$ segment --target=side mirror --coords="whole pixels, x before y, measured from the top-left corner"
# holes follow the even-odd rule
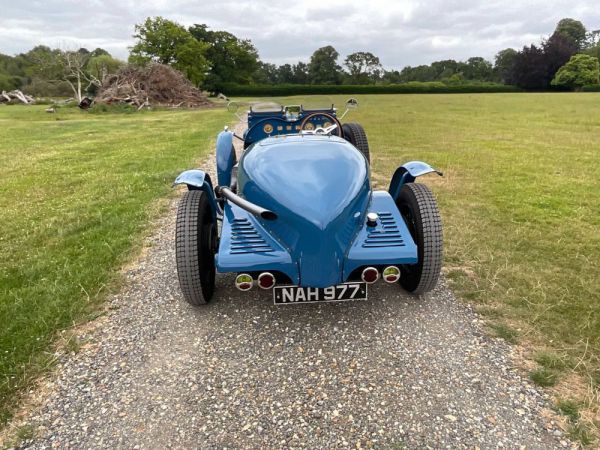
[[[345,107],[346,105],[346,109],[342,115],[338,120],[342,120],[350,110],[358,108],[358,100],[355,98],[349,98],[346,102]]]
[[[231,101],[227,104],[227,111],[233,114],[240,120],[242,120],[241,116],[236,112],[239,110],[240,106],[237,102]]]
[[[239,107],[239,105],[237,102],[231,101],[227,104],[227,109],[230,113],[234,114],[238,111]]]

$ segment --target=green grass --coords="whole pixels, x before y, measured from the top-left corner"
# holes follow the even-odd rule
[[[190,167],[209,150],[216,133],[232,117],[222,110],[188,111],[158,111],[127,115],[117,114],[89,114],[74,108],[61,108],[57,114],[46,114],[43,107],[0,106],[0,422],[8,418],[19,390],[52,363],[52,346],[59,331],[88,318],[105,294],[118,280],[117,269],[131,257],[131,252],[139,245],[149,219],[160,210],[161,200],[169,196],[172,181],[178,172]],[[68,351],[77,351],[78,343],[72,342],[67,345]]]
[[[556,404],[557,409],[573,423],[578,422],[580,415],[579,411],[579,407],[575,401],[569,400],[561,400]]]
[[[489,325],[491,330],[494,335],[503,339],[512,344],[517,344],[519,335],[517,331],[510,327],[504,324],[500,323],[493,323]]]
[[[437,195],[445,227],[445,269],[452,287],[463,298],[479,306],[496,331],[526,346],[550,351],[561,364],[550,369],[558,373],[575,371],[586,386],[592,385],[589,397],[599,399],[600,367],[600,95],[593,93],[554,93],[546,94],[369,95],[357,96],[361,106],[344,119],[362,123],[368,135],[375,181],[379,188],[385,189],[395,168],[407,160],[425,160],[443,171],[444,177],[427,176],[421,181],[429,184]],[[284,103],[316,105],[338,104],[341,108],[346,96],[320,96],[320,97],[276,99]]]
[[[533,382],[539,386],[544,387],[550,387],[555,385],[557,381],[557,376],[555,372],[549,369],[543,368],[533,370],[530,374],[530,378]]]

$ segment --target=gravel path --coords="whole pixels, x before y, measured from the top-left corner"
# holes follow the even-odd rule
[[[370,289],[370,301],[275,307],[268,292],[254,290],[243,294],[233,289],[233,275],[217,276],[217,299],[206,307],[194,308],[185,304],[178,290],[174,256],[175,202],[168,215],[159,221],[147,252],[127,274],[126,289],[109,300],[109,314],[94,330],[81,333],[80,339],[88,342],[79,353],[64,358],[45,405],[32,413],[29,421],[37,430],[35,439],[24,443],[27,448],[369,448],[508,448],[547,449],[571,446],[560,433],[542,420],[545,397],[512,368],[509,346],[485,335],[479,318],[442,286],[424,298],[412,298],[396,287],[379,283]]]

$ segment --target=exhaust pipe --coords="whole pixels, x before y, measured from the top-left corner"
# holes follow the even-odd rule
[[[254,204],[244,199],[236,194],[227,187],[220,186],[214,189],[217,195],[225,198],[234,204],[256,216],[258,216],[266,220],[277,220],[277,214],[271,211]]]

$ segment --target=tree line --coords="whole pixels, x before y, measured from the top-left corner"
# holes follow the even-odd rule
[[[99,48],[92,51],[82,48],[75,50],[52,49],[46,46],[40,45],[27,52],[13,57],[6,55],[0,54],[0,90],[23,89],[32,95],[41,96],[71,96],[76,98],[80,101],[84,95],[93,95],[100,86],[104,77],[117,71],[124,63],[111,56],[106,50]]]
[[[428,65],[408,66],[400,70],[385,70],[376,54],[365,51],[351,53],[342,60],[337,50],[330,45],[316,49],[307,62],[277,65],[261,61],[257,50],[250,40],[240,38],[226,31],[210,30],[206,24],[196,24],[187,28],[173,21],[160,17],[153,17],[135,26],[135,44],[130,49],[128,64],[143,65],[153,61],[171,66],[181,71],[196,85],[206,90],[216,92],[226,84],[251,85],[297,84],[308,85],[364,85],[438,81],[448,84],[457,84],[473,82],[492,82],[513,85],[526,89],[548,89],[555,86],[572,89],[577,89],[584,85],[599,83],[600,31],[589,32],[580,21],[568,18],[561,20],[551,35],[539,44],[532,44],[519,50],[509,48],[499,51],[492,62],[478,55],[459,62],[452,59],[436,61]],[[105,76],[115,72],[126,63],[118,60],[101,48],[90,51],[84,48],[76,50],[54,49],[44,46],[38,46],[27,52],[16,56],[0,55],[0,91],[21,88],[34,95],[71,95],[79,98],[86,94],[93,94]]]

